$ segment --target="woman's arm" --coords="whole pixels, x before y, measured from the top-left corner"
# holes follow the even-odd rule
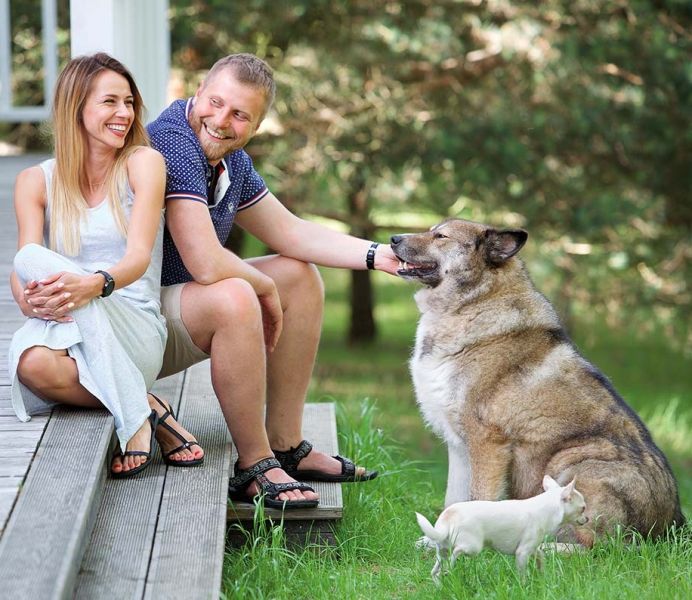
[[[157,234],[163,208],[166,176],[165,163],[161,154],[150,148],[141,148],[129,158],[127,167],[129,181],[135,197],[129,221],[126,253],[120,261],[107,270],[114,279],[116,289],[126,287],[138,279],[144,274],[150,263],[152,251]],[[102,276],[98,275],[100,285],[99,296],[103,287],[104,281]]]
[[[16,179],[14,193],[14,205],[18,231],[18,250],[30,243],[43,244],[43,231],[45,215],[46,197],[46,191],[45,178],[39,165],[21,171]],[[25,289],[14,271],[10,275],[11,290],[14,298],[23,314],[28,317],[36,317],[32,306],[26,302]],[[31,281],[26,283],[26,288],[32,290],[38,288],[38,282]]]
[[[126,287],[141,277],[148,267],[161,216],[165,185],[165,164],[162,156],[157,152],[149,148],[141,148],[128,159],[127,169],[129,182],[135,197],[129,221],[126,251],[122,259],[114,265],[106,269],[114,279],[116,289]],[[80,275],[64,272],[38,283],[46,283],[45,289],[38,294],[29,294],[30,300],[34,306],[40,306],[40,315],[56,318],[66,316],[69,311],[83,306],[102,294],[105,281],[101,274]]]

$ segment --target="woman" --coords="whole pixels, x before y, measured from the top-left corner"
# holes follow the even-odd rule
[[[175,421],[168,406],[148,392],[161,367],[167,332],[159,304],[165,170],[162,156],[149,147],[142,121],[143,100],[130,73],[120,62],[103,53],[73,59],[63,70],[56,85],[53,109],[55,158],[19,173],[15,189],[15,208],[18,225],[18,249],[10,282],[15,299],[28,320],[12,339],[9,356],[13,408],[21,420],[50,409],[55,402],[87,407],[105,406],[113,415],[119,444],[110,469],[113,477],[129,477],[149,466],[155,434],[168,464],[191,466],[202,463],[203,453],[196,443]]]

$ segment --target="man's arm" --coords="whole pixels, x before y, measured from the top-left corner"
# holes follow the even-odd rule
[[[201,202],[185,199],[167,201],[166,221],[169,232],[185,266],[196,282],[203,285],[209,285],[228,278],[242,278],[251,284],[262,306],[266,334],[265,341],[270,352],[276,346],[282,327],[283,312],[276,286],[272,279],[250,265],[221,245],[216,234],[207,206]]]
[[[297,217],[284,207],[273,194],[268,193],[262,200],[247,209],[239,211],[235,222],[281,255],[324,266],[360,270],[366,268],[366,256],[372,242],[347,235],[310,221]],[[399,262],[387,244],[378,246],[375,256],[375,268],[396,275]]]

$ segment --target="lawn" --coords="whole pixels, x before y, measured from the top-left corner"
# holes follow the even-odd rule
[[[542,573],[532,566],[525,581],[517,575],[511,558],[486,551],[477,558],[461,558],[439,589],[429,579],[434,557],[413,547],[420,534],[413,513],[417,510],[433,520],[442,508],[446,477],[446,452],[440,442],[423,426],[414,399],[406,362],[414,339],[417,312],[412,297],[415,286],[376,273],[379,342],[366,347],[348,347],[344,342],[347,317],[346,272],[324,271],[328,294],[323,337],[308,400],[337,402],[340,452],[382,472],[376,480],[362,485],[344,485],[344,517],[337,529],[337,547],[312,547],[296,552],[286,548],[279,527],[258,530],[244,547],[226,552],[223,592],[227,598],[315,599],[474,598],[692,598],[692,532],[689,526],[674,539],[628,545],[617,539],[604,541],[589,553],[571,556],[549,556]],[[599,366],[649,426],[657,443],[669,457],[679,483],[684,513],[692,516],[692,421],[690,361],[663,339],[639,336],[631,332],[614,332],[600,327],[598,336],[573,332],[574,339],[586,357]]]

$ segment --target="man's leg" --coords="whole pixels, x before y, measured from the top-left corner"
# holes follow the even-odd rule
[[[183,287],[181,299],[181,318],[195,345],[211,356],[212,384],[238,452],[240,467],[245,469],[260,460],[273,456],[265,430],[264,413],[266,394],[266,357],[260,304],[252,287],[242,279],[227,279],[208,286],[190,282]],[[287,501],[318,498],[317,493],[294,490],[279,494],[278,499]],[[264,474],[273,483],[284,483],[296,481],[280,469],[271,469]],[[254,482],[248,490],[251,496],[258,492]]]
[[[297,446],[302,440],[302,425],[303,409],[321,335],[324,298],[323,284],[316,266],[281,256],[267,256],[248,260],[250,264],[273,279],[277,287],[284,312],[283,329],[277,347],[268,358],[267,373],[267,407],[266,428],[271,448],[275,450],[286,450]],[[326,454],[314,450],[300,462],[299,469],[317,470],[332,474],[341,474],[342,464]],[[356,474],[362,475],[366,469],[357,466]]]

